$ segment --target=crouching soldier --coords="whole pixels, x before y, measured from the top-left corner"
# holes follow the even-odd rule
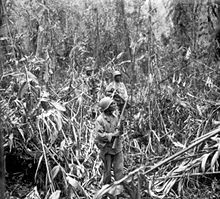
[[[123,176],[123,171],[124,163],[122,149],[122,145],[121,136],[117,128],[118,122],[118,118],[114,113],[115,110],[117,106],[113,99],[109,97],[104,97],[104,98],[100,100],[99,105],[101,109],[101,113],[96,120],[95,125],[95,142],[100,151],[100,156],[102,160],[104,165],[103,184],[110,184],[111,182],[111,170],[113,167],[114,176],[114,180],[119,180],[124,177]]]
[[[113,76],[113,80],[106,88],[106,95],[112,97],[116,102],[119,109],[120,114],[122,110],[125,103],[128,99],[127,89],[126,89],[125,85],[122,81],[122,75],[120,71],[114,71]]]

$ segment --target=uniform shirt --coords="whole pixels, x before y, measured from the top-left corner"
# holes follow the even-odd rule
[[[101,149],[100,150],[101,156],[107,154],[111,154],[113,155],[122,151],[122,148],[121,137],[120,135],[117,139],[116,137],[116,147],[114,150],[112,147],[114,140],[113,138],[111,142],[110,143],[107,139],[107,136],[105,136],[109,133],[114,133],[117,127],[118,121],[118,117],[114,115],[109,116],[103,113],[101,113],[96,120],[95,125],[95,138],[97,146]],[[99,147],[99,144],[103,145],[101,146],[103,147]]]
[[[107,86],[106,91],[110,91],[112,89],[116,90],[117,92],[118,90],[118,94],[126,101],[128,98],[128,96],[126,88],[123,82],[116,82],[114,81],[112,82]]]

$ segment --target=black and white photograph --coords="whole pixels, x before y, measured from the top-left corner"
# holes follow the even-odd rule
[[[220,199],[220,0],[0,0],[0,199],[210,199]]]

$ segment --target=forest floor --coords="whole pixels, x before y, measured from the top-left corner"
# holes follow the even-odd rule
[[[216,180],[216,178],[207,178],[207,181],[203,179],[202,180],[202,182],[198,182],[202,179],[195,179],[195,184],[187,185],[181,190],[182,194],[181,196],[177,196],[174,192],[169,193],[164,199],[174,199],[178,198],[185,199],[191,199],[195,198],[204,199],[216,199],[220,198],[220,186],[219,181]],[[32,191],[34,187],[34,183],[29,180],[27,175],[24,179],[24,174],[20,173],[16,173],[14,174],[6,177],[6,195],[5,199],[31,199],[28,197],[29,198],[25,197]],[[149,196],[148,195],[147,199],[153,198]],[[146,198],[146,194],[145,196],[141,197],[142,198]],[[208,180],[208,184],[205,185],[204,183],[207,183]],[[36,198],[30,198],[33,199],[38,199]]]

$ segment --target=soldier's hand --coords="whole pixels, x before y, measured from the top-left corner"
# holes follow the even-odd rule
[[[113,136],[111,135],[113,134],[108,134],[107,136],[108,142],[111,142]]]
[[[119,130],[117,128],[113,134],[114,137],[118,137],[120,134]]]

